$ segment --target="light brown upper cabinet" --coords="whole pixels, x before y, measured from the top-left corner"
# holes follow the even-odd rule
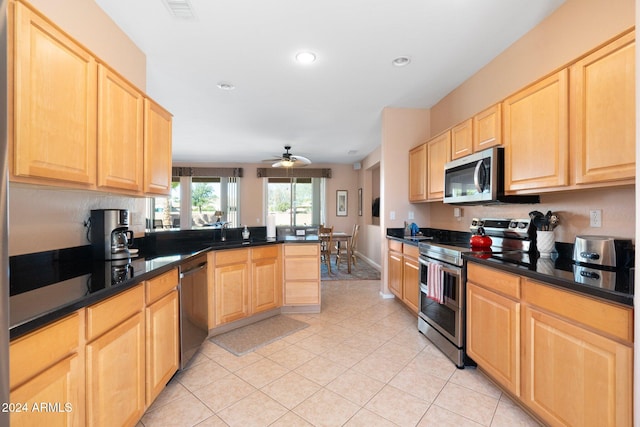
[[[496,104],[477,114],[473,118],[473,152],[476,152],[496,146],[502,145],[502,108],[501,104]]]
[[[459,124],[451,129],[451,155],[452,159],[457,159],[473,153],[474,152],[473,147],[473,119],[470,118]]]
[[[632,31],[590,54],[570,67],[571,131],[572,150],[575,154],[574,167],[575,184],[585,184],[622,180],[632,180],[635,176],[635,146],[636,142],[635,127],[635,32]]]
[[[418,146],[410,150],[409,155],[409,202],[421,202],[426,201],[427,197],[427,147],[426,143]]]
[[[142,191],[143,171],[143,145],[144,97],[142,93],[104,65],[100,64],[98,68],[99,83],[98,126],[98,187],[129,190],[136,192]]]
[[[38,12],[17,0],[9,3],[8,59],[9,67],[9,139],[10,177],[12,181],[141,195],[145,192],[151,194],[169,194],[171,183],[171,114],[149,99],[141,92]]]
[[[171,149],[172,143],[172,118],[171,114],[156,103],[147,98],[145,102],[144,158],[144,192],[155,194],[169,194],[171,189],[172,169]]]
[[[568,138],[568,70],[564,69],[543,79],[506,99],[503,103],[505,159],[505,191],[516,192],[520,190],[539,190],[569,185],[568,172],[569,143]]]
[[[451,133],[449,130],[432,139],[427,144],[428,173],[427,180],[427,200],[437,200],[442,201],[444,194],[444,165],[451,160]]]
[[[87,51],[36,13],[20,3],[12,3],[13,31],[9,31],[10,51],[13,47],[12,64],[10,68],[10,109],[13,113],[11,155],[12,178],[21,181],[44,179],[57,181],[61,184],[72,183],[88,186],[95,185],[96,179],[97,67],[95,58]]]

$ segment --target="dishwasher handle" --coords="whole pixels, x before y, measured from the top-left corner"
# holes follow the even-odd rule
[[[180,273],[180,278],[182,278],[195,274],[200,271],[203,270],[207,267],[207,262],[200,264],[197,266],[186,271]]]

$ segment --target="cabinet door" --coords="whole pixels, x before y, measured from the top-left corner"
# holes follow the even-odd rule
[[[97,65],[94,57],[49,23],[22,4],[15,3],[15,35],[14,76],[14,128],[12,154],[13,175],[20,177],[35,177],[94,186],[96,178]]]
[[[98,71],[99,80],[98,107],[98,187],[121,189],[142,192],[143,170],[143,131],[144,97],[138,90],[105,66],[99,64]]]
[[[467,287],[467,336],[466,340],[467,352],[474,361],[495,380],[516,396],[520,396],[520,378],[521,374],[520,345],[520,303],[468,282]]]
[[[144,159],[144,189],[145,193],[169,195],[171,189],[172,169],[172,115],[154,102],[145,98]]]
[[[84,402],[80,400],[79,386],[83,379],[79,374],[80,370],[80,361],[77,352],[57,363],[19,387],[11,391],[11,402],[26,406],[26,408],[20,406],[21,411],[11,410],[10,421],[11,426],[75,426],[84,424],[83,414]]]
[[[164,388],[179,367],[180,356],[179,325],[179,299],[177,290],[174,290],[156,302],[146,308],[146,407],[150,406],[151,404]]]
[[[388,254],[388,286],[390,291],[398,298],[402,299],[403,295],[403,257],[401,253],[394,252],[390,251]]]
[[[144,383],[145,369],[144,320],[143,313],[139,312],[86,346],[87,400],[87,425],[94,426],[135,426],[144,413],[145,405],[145,388]]]
[[[280,264],[277,259],[268,259],[254,260],[252,263],[252,275],[251,312],[252,314],[276,308],[281,306],[282,284]]]
[[[428,173],[427,184],[428,188],[428,192],[427,196],[429,200],[442,200],[444,193],[444,165],[451,160],[451,133],[448,131],[427,142]]]
[[[567,71],[566,69],[544,79],[508,98],[503,102],[505,158],[505,191],[511,191],[550,188],[568,185],[568,102]]]
[[[451,159],[457,159],[473,153],[473,119],[468,119],[451,129]]]
[[[215,312],[216,326],[229,322],[243,318],[249,315],[249,285],[248,266],[245,262],[241,264],[234,264],[215,268],[215,282],[214,286],[215,290]]]
[[[418,260],[410,257],[404,256],[403,259],[403,301],[417,314],[420,297],[419,284],[420,268]]]
[[[598,426],[632,426],[632,391],[633,353],[632,348],[607,338],[555,316],[547,314],[527,306],[524,311],[524,344],[525,372],[523,397],[525,404],[551,425]]]
[[[409,155],[409,200],[412,202],[426,201],[427,197],[427,149],[426,144],[423,144],[410,150]]]
[[[571,91],[570,95],[572,108],[571,141],[575,154],[575,183],[584,184],[635,178],[635,147],[636,143],[635,126],[636,119],[635,98],[635,32],[631,32],[575,63],[571,68]]]
[[[501,104],[497,104],[477,114],[473,118],[473,151],[477,152],[494,146],[498,146],[502,144],[502,108]]]

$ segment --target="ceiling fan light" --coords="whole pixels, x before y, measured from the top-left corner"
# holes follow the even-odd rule
[[[294,163],[294,161],[288,160],[283,160],[279,163],[281,163],[281,166],[286,167],[293,167]]]

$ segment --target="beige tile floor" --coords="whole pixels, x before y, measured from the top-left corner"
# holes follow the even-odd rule
[[[492,426],[535,426],[539,425],[475,369],[458,369],[418,332],[416,318],[396,300],[380,298],[380,281],[322,282],[322,310],[320,314],[292,316],[308,323],[309,327],[241,357],[237,357],[207,340],[187,369],[176,375],[143,417],[138,426],[286,426]]]

